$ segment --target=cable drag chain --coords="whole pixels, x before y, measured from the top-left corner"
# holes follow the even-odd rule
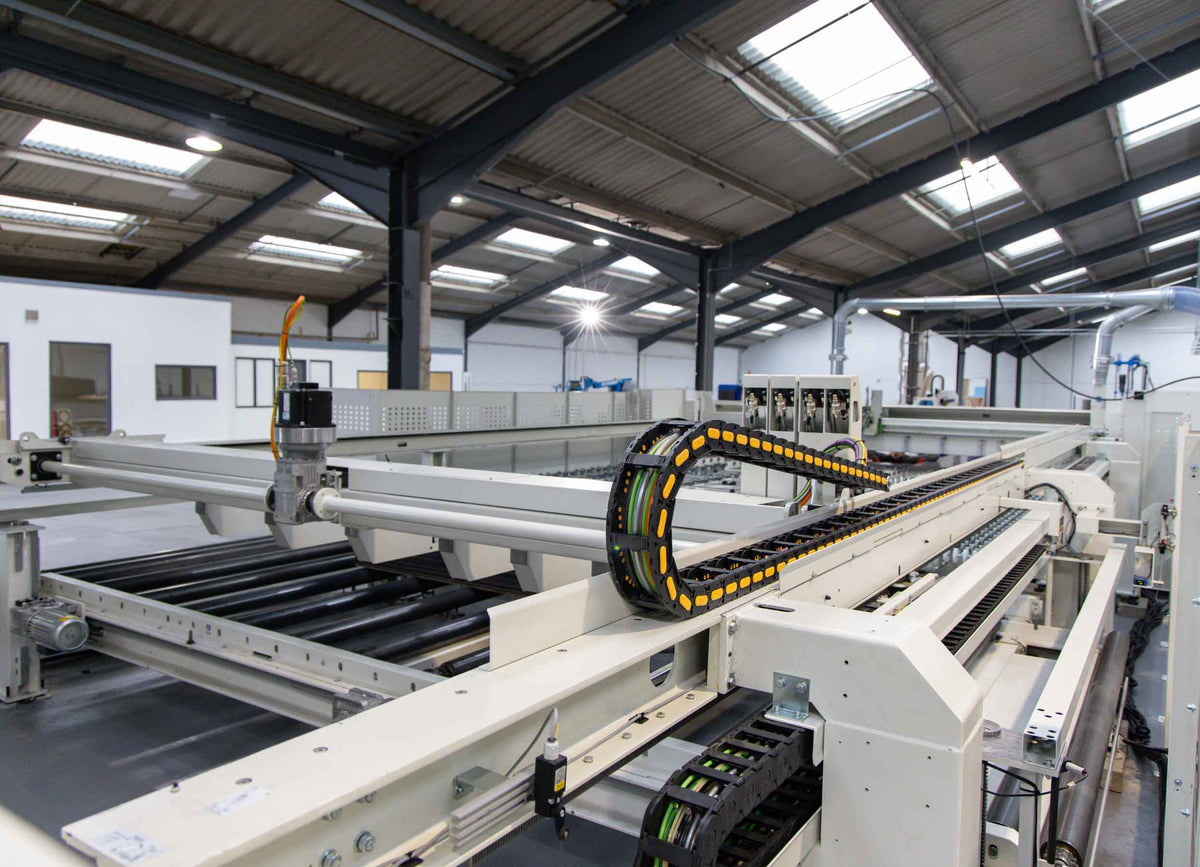
[[[812,732],[768,719],[765,715],[768,706],[731,728],[698,756],[673,773],[645,811],[635,867],[711,867],[728,864],[755,867],[767,864],[821,805],[821,770],[812,766]]]
[[[940,479],[707,560],[679,570],[672,555],[670,530],[675,495],[691,462],[714,450],[749,463],[855,487],[887,490],[887,478],[856,463],[838,460],[747,428],[723,422],[690,423],[676,420],[654,424],[631,444],[611,492],[607,517],[607,551],[611,573],[620,592],[637,606],[684,619],[776,581],[782,569],[800,559],[1017,465],[1019,461],[996,461]]]

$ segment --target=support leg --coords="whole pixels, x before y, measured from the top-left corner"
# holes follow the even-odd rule
[[[28,523],[20,522],[0,527],[3,541],[2,561],[0,565],[0,611],[5,619],[0,626],[0,653],[5,661],[0,701],[7,703],[23,701],[47,694],[42,681],[36,643],[12,631],[9,621],[12,608],[17,601],[37,596],[39,569],[38,527]]]

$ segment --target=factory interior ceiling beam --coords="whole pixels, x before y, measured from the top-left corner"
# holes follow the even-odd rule
[[[771,259],[816,230],[872,206],[906,194],[922,185],[954,171],[964,153],[976,156],[992,155],[1160,85],[1164,76],[1173,78],[1200,69],[1200,38],[1064,97],[893,171],[726,245],[722,252],[720,279],[728,283]]]

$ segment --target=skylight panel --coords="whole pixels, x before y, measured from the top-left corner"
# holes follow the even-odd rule
[[[757,301],[753,302],[753,306],[761,306],[774,308],[785,302],[790,300],[789,296],[778,293],[773,293],[762,298]]]
[[[336,192],[332,192],[322,198],[317,202],[317,206],[326,209],[345,212],[357,215],[361,215],[365,216],[366,212],[361,209],[346,197]]]
[[[922,194],[955,216],[968,213],[972,204],[976,208],[1021,192],[1020,186],[994,155],[980,162],[963,161],[962,170],[956,170],[918,189],[918,193]],[[967,179],[965,185],[963,179],[964,173]]]
[[[1146,251],[1153,253],[1199,239],[1200,239],[1200,230],[1197,230],[1183,234],[1149,245]]]
[[[817,319],[825,315],[819,308],[812,307],[799,314],[802,317]]]
[[[1087,270],[1084,266],[1079,268],[1073,269],[1045,278],[1037,284],[1043,287],[1052,286],[1072,281],[1077,281],[1078,278],[1087,276]]]
[[[834,126],[843,126],[913,97],[912,89],[933,85],[929,75],[872,3],[857,0],[819,0],[749,40],[739,51],[815,111],[827,115]]]
[[[21,142],[24,147],[137,170],[180,177],[206,158],[203,154],[140,141],[132,138],[96,131],[43,118]]]
[[[133,218],[130,214],[113,211],[89,208],[5,195],[0,195],[0,218],[50,225],[57,225],[69,228],[89,229],[113,232]]]
[[[1118,105],[1118,116],[1126,147],[1134,147],[1200,121],[1200,70],[1182,76],[1124,101]]]
[[[788,328],[784,323],[769,323],[756,330],[756,333],[777,333]]]
[[[1200,196],[1200,174],[1188,179],[1146,194],[1137,198],[1139,211],[1144,215],[1164,209],[1174,204],[1195,198]]]
[[[715,322],[719,325],[732,325],[742,321],[742,317],[731,314],[717,314],[714,316]]]
[[[588,302],[595,302],[604,299],[608,297],[608,293],[598,290],[568,285],[563,285],[551,291],[550,295],[556,298]]]
[[[636,312],[655,315],[670,316],[683,310],[681,306],[655,301],[651,301],[639,308]]]
[[[659,274],[658,270],[645,263],[633,256],[627,256],[617,261],[608,267],[612,270],[620,271],[650,277]]]
[[[362,250],[272,235],[263,235],[248,248],[253,252],[260,255],[279,259],[289,264],[317,263],[342,266],[349,264],[362,256]]]
[[[502,233],[495,239],[497,243],[529,251],[553,255],[561,252],[572,246],[573,242],[540,233],[518,228],[512,228]]]
[[[1062,243],[1062,238],[1056,229],[1051,228],[1034,234],[1000,247],[999,251],[1005,258],[1019,258],[1034,252]]]
[[[431,272],[431,278],[465,285],[492,288],[504,282],[508,278],[503,274],[452,265],[442,264]]]

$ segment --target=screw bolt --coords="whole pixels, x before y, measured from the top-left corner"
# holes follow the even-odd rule
[[[655,714],[656,718],[661,719],[665,718],[666,715],[664,711],[660,711]]]
[[[623,740],[628,740],[632,738],[632,734],[629,732],[624,732],[621,736]]]
[[[342,859],[339,853],[333,849],[327,849],[322,853],[320,861],[320,867],[339,867],[342,863]]]
[[[365,830],[358,835],[355,841],[355,849],[359,852],[369,852],[373,850],[377,841],[374,836],[370,831]]]
[[[1185,808],[1181,810],[1181,814],[1186,817],[1190,817],[1191,815],[1191,811],[1189,808]]]
[[[1179,778],[1177,778],[1173,780],[1174,785],[1178,786],[1182,784],[1182,780]]]
[[[1193,712],[1197,711],[1197,705],[1194,703],[1190,703],[1186,705],[1188,711]]]
[[[338,808],[331,811],[324,816],[325,819],[331,821],[339,819],[341,816],[343,811],[342,808]]]
[[[594,762],[594,757],[590,755],[585,755],[582,760],[584,764],[590,764]]]

